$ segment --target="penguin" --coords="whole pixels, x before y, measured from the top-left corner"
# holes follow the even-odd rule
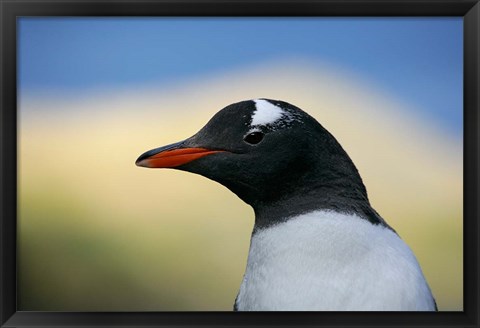
[[[336,139],[314,118],[299,108],[284,101],[261,98],[232,104],[218,111],[198,133],[182,141],[144,152],[136,161],[137,166],[149,168],[170,168],[202,175],[225,186],[254,209],[255,219],[245,273],[233,309],[237,311],[437,311],[436,302],[413,251],[371,206],[361,176],[351,159]]]

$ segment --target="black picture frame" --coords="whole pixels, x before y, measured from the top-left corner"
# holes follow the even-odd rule
[[[1,258],[0,283],[0,327],[108,327],[112,326],[127,327],[221,326],[336,326],[408,326],[479,327],[479,285],[478,281],[479,245],[478,205],[479,164],[480,54],[480,5],[477,0],[263,0],[256,1],[250,0],[139,0],[86,1],[72,0],[36,0],[26,1],[0,0],[1,30],[0,58],[1,62],[0,115],[1,147],[0,176],[1,185],[0,200],[1,219],[0,224],[0,254]],[[16,19],[20,16],[461,16],[464,21],[464,312],[411,313],[399,312],[395,313],[287,312],[81,312],[42,312],[16,311],[16,220],[17,198],[17,121],[16,68],[17,60]]]

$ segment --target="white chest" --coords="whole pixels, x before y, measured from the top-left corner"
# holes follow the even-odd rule
[[[372,224],[355,216],[339,214],[334,212],[319,211],[303,215],[272,227],[257,232],[252,238],[245,275],[237,299],[237,306],[239,311],[270,311],[274,310],[295,311],[380,311],[384,310],[397,311],[429,311],[435,309],[433,297],[413,254],[407,245],[393,232],[383,227]]]

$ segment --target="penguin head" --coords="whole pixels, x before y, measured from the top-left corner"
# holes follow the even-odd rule
[[[136,165],[151,168],[171,168],[199,174],[220,183],[232,191],[241,199],[255,208],[282,201],[293,197],[311,194],[322,188],[327,192],[329,188],[344,183],[347,178],[351,185],[364,191],[363,185],[356,169],[349,157],[332,135],[312,117],[302,110],[286,102],[268,99],[257,99],[234,103],[222,109],[197,133],[191,137],[179,142],[147,151],[137,159]]]

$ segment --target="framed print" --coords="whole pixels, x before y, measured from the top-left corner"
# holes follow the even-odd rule
[[[270,1],[248,2],[224,1],[2,1],[0,6],[2,19],[1,159],[1,327],[70,326],[259,326],[266,325],[319,326],[421,325],[478,326],[478,215],[479,1]]]

